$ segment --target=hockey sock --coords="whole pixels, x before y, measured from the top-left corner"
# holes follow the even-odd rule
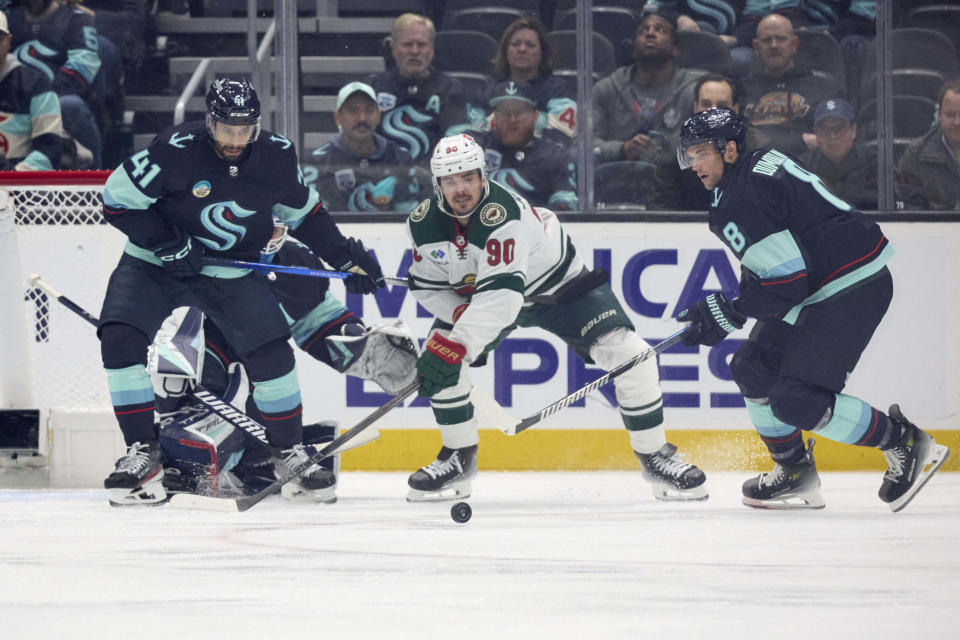
[[[253,381],[254,389],[253,398],[262,416],[264,425],[267,429],[269,438],[272,444],[282,449],[288,448],[302,441],[302,408],[299,384],[295,366],[291,371],[278,378],[262,381]]]
[[[787,424],[775,417],[767,399],[760,400],[744,398],[745,404],[754,426],[775,462],[788,466],[798,464],[802,461],[805,453],[802,430]]]
[[[900,436],[900,428],[882,412],[855,397],[837,393],[833,409],[824,416],[826,423],[821,427],[815,430],[818,434],[835,441],[864,446],[883,448],[892,445]]]
[[[144,365],[139,364],[119,369],[106,369],[109,390],[116,417],[128,447],[136,442],[154,442],[158,439],[154,424],[155,399],[153,385]]]

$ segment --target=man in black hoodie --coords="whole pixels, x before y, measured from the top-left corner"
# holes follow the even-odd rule
[[[759,22],[753,45],[760,67],[744,79],[745,106],[743,113],[754,146],[771,146],[796,157],[816,145],[813,130],[814,107],[825,99],[844,96],[842,89],[829,80],[815,75],[810,70],[797,67],[794,62],[799,43],[790,19],[778,14],[771,14]]]

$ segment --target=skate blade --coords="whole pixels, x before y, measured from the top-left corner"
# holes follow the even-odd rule
[[[127,507],[142,506],[153,507],[165,504],[172,498],[161,485],[159,490],[155,487],[146,488],[142,487],[138,487],[134,489],[113,489],[109,490],[108,497],[109,504],[114,507]]]
[[[232,499],[218,498],[198,495],[190,493],[179,493],[172,496],[169,503],[172,507],[186,509],[239,513],[239,509],[236,500]]]
[[[406,500],[411,503],[418,502],[438,502],[458,500],[469,498],[471,494],[471,486],[469,482],[462,482],[453,484],[437,491],[424,491],[410,488]]]
[[[657,483],[651,485],[653,496],[656,500],[669,502],[705,501],[710,497],[705,483],[699,486],[688,489],[680,489],[664,484]]]
[[[933,475],[944,463],[948,458],[950,453],[948,447],[934,443],[930,450],[930,454],[927,458],[914,486],[902,496],[888,505],[892,512],[898,512],[905,508],[930,479]]]
[[[327,488],[310,491],[299,487],[289,488],[289,483],[281,488],[281,497],[286,501],[294,503],[311,503],[332,504],[337,502],[336,489],[336,485]]]
[[[806,509],[823,509],[826,505],[825,501],[818,490],[801,493],[790,493],[767,500],[756,499],[745,496],[742,499],[742,504],[753,508],[777,510]]]

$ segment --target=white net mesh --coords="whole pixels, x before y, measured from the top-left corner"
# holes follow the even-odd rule
[[[123,236],[103,222],[99,197],[105,176],[99,172],[50,172],[33,182],[11,184],[11,180],[24,178],[5,174],[0,180],[0,189],[8,192],[14,207],[15,230],[21,273],[16,276],[22,279],[29,375],[34,407],[67,410],[101,410],[111,407],[100,359],[99,344],[94,327],[42,291],[26,284],[28,276],[36,274],[96,317],[99,313],[109,275],[122,250]],[[80,181],[84,183],[51,184],[59,180]]]

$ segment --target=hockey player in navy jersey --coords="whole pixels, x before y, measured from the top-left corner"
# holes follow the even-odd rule
[[[750,335],[731,360],[731,372],[742,393],[752,421],[775,462],[774,470],[743,483],[743,504],[764,508],[821,508],[825,506],[812,453],[813,439],[805,449],[802,429],[839,442],[881,449],[889,465],[878,495],[894,512],[903,509],[948,457],[948,449],[906,419],[896,403],[885,413],[841,391],[887,310],[892,296],[892,279],[886,264],[894,250],[877,224],[831,193],[818,178],[790,157],[774,149],[744,149],[744,125],[733,110],[714,107],[690,117],[683,125],[677,156],[682,169],[692,168],[713,196],[709,214],[709,227],[742,262],[738,298],[732,301],[719,291],[681,312],[678,319],[691,323],[683,342],[713,346],[752,317],[758,320]]]
[[[349,290],[366,294],[385,284],[379,265],[358,240],[344,237],[324,208],[316,192],[303,185],[294,144],[279,134],[260,130],[260,106],[256,93],[246,80],[217,79],[209,88],[206,120],[174,126],[158,135],[148,148],[133,155],[110,175],[103,190],[104,217],[129,238],[123,255],[110,280],[100,318],[101,352],[115,412],[129,450],[105,482],[113,504],[163,501],[162,474],[153,417],[155,396],[145,368],[147,346],[169,312],[177,306],[197,306],[215,322],[245,363],[253,388],[253,398],[267,425],[269,442],[282,453],[276,460],[277,473],[307,456],[301,442],[301,403],[288,323],[265,279],[243,270],[203,265],[203,254],[255,261],[273,234],[275,216],[290,226],[307,246],[337,269],[355,273],[345,282]],[[327,482],[316,465],[301,477],[295,487],[307,495]]]

